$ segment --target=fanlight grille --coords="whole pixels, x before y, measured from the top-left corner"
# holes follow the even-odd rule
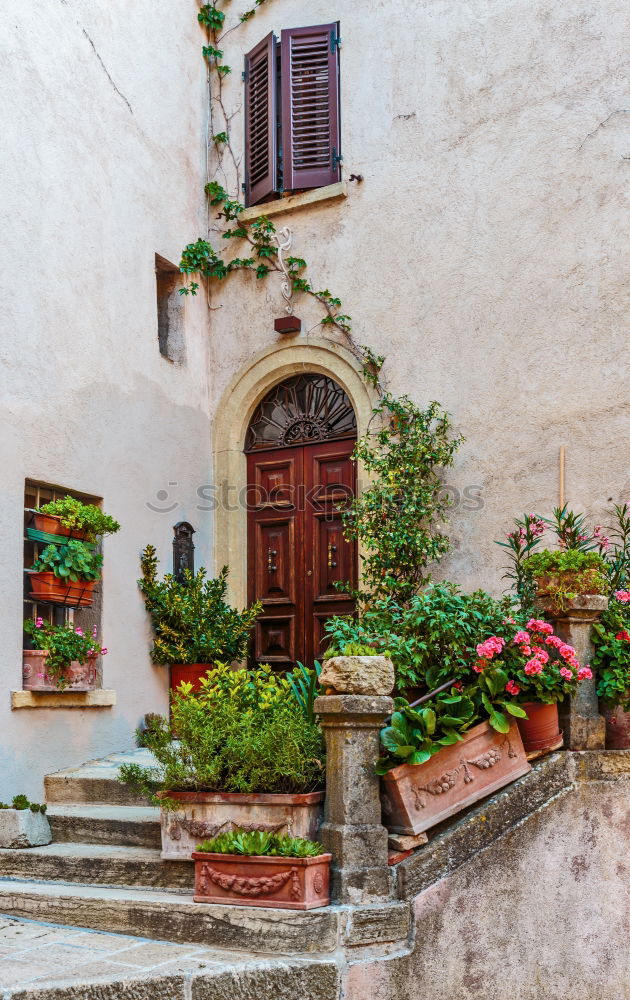
[[[285,447],[323,441],[347,438],[356,436],[356,419],[351,403],[343,389],[329,377],[317,374],[302,374],[291,378],[275,387],[260,403],[250,423],[245,450],[247,452],[270,448]]]

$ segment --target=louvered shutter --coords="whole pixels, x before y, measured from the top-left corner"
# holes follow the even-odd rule
[[[276,59],[277,41],[275,35],[271,33],[245,56],[245,150],[246,154],[245,177],[245,205],[253,205],[277,191],[277,159],[276,122],[277,110]]]
[[[310,27],[285,30],[281,32],[281,84],[283,189],[288,190],[317,187],[333,183],[340,180],[339,36],[338,22]]]

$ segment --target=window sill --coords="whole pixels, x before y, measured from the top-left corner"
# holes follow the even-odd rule
[[[316,204],[332,202],[347,197],[348,191],[347,182],[343,181],[338,183],[306,191],[293,195],[247,208],[239,214],[239,220],[247,222],[252,221],[262,216],[271,217]]]
[[[43,692],[19,690],[11,690],[11,709],[31,709],[36,708],[43,709],[108,708],[116,705],[117,701],[116,691],[108,689],[98,689],[84,692],[73,691],[57,692]]]

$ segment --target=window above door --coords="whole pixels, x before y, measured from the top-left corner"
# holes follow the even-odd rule
[[[245,98],[245,202],[248,207],[283,193],[317,188],[335,184],[341,177],[339,63],[340,36],[338,21],[327,24],[282,30],[279,41],[273,31],[246,55],[244,76]]]

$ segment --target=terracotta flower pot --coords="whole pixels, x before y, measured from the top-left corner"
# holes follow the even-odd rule
[[[465,733],[462,741],[440,751],[427,762],[417,765],[403,764],[387,773],[381,780],[381,797],[384,824],[391,833],[409,835],[421,833],[528,772],[532,768],[526,758],[518,728],[514,723],[507,734],[498,733],[487,723],[481,723]]]
[[[52,515],[40,513],[34,514],[34,525],[35,529],[50,535],[55,535],[77,539],[85,540],[86,536],[85,532],[74,529],[70,529],[62,525],[60,517]]]
[[[201,903],[219,903],[246,906],[306,910],[329,905],[329,874],[331,855],[327,854],[306,858],[290,858],[259,856],[247,856],[194,852],[193,857],[195,864],[195,888],[194,901]]]
[[[48,674],[46,665],[49,654],[47,650],[23,650],[22,690],[45,691],[60,691],[59,685],[56,680]],[[77,661],[72,662],[63,670],[63,677],[66,683],[63,690],[82,691],[95,690],[97,681],[97,671],[96,666],[97,654],[89,657],[85,664],[81,664]]]
[[[607,750],[630,750],[630,711],[625,713],[619,705],[613,708],[604,708],[603,713],[606,723],[606,741],[605,745]]]
[[[545,704],[532,702],[522,703],[522,708],[527,712],[528,718],[524,719],[519,718],[517,722],[526,753],[548,749],[555,747],[561,738],[559,726],[558,708],[557,704]]]
[[[316,841],[323,814],[324,791],[301,794],[287,794],[200,792],[169,791],[161,793],[159,797],[177,802],[177,809],[161,809],[162,858],[168,860],[189,860],[201,841],[235,829],[280,833]]]
[[[171,696],[182,682],[192,683],[193,687],[193,691],[199,691],[201,687],[201,680],[205,677],[207,672],[213,668],[213,663],[199,663],[195,664],[170,664],[170,686]]]
[[[97,581],[91,581],[81,580],[76,582],[64,581],[53,573],[48,571],[29,573],[30,595],[35,601],[39,600],[74,607],[84,607],[91,606],[93,602],[93,590]]]

